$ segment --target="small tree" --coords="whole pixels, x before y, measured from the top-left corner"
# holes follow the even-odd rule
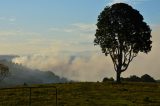
[[[100,14],[98,17],[97,29],[96,32],[94,42],[95,45],[100,45],[102,51],[106,56],[110,55],[111,58],[114,65],[114,68],[117,74],[117,82],[120,82],[120,77],[121,73],[125,71],[128,67],[130,63],[133,59],[140,52],[148,53],[151,49],[151,45],[152,41],[150,40],[151,36],[151,30],[149,26],[143,21],[143,16],[136,10],[127,4],[123,3],[116,3],[111,6],[107,6]]]
[[[1,81],[8,75],[9,71],[9,70],[8,66],[4,65],[5,64],[0,64],[0,81]]]

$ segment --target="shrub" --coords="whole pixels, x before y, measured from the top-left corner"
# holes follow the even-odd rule
[[[109,78],[105,77],[102,82],[114,81],[113,77]]]
[[[144,82],[156,82],[154,78],[147,74],[141,76],[141,81]]]
[[[133,75],[131,77],[130,75],[129,81],[134,82],[140,82],[141,80],[141,78],[137,77],[139,76]]]

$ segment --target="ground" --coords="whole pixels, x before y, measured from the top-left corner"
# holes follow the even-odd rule
[[[32,89],[31,94],[31,106],[55,106],[56,102],[55,103],[56,98],[55,93],[55,87],[47,88],[48,86],[56,86],[58,91],[57,94],[58,106],[160,106],[160,83],[135,83],[127,82],[120,84],[118,84],[111,82],[102,83],[98,82],[78,82],[80,83],[75,83],[55,84],[35,85],[33,86],[46,87],[46,88],[40,88]],[[6,106],[5,104],[10,103],[14,104],[22,106],[22,104],[28,104],[28,101],[29,89],[25,88],[27,90],[16,90],[10,89],[6,91],[8,92],[4,94],[1,89],[1,99],[3,99],[3,103],[0,99],[0,104]],[[16,94],[16,95],[20,95],[15,97],[15,95],[13,92],[17,92],[20,94]],[[24,100],[17,99],[20,101],[16,101],[18,100],[12,98],[19,98],[18,97],[22,99],[23,98]],[[12,94],[14,97],[11,98]]]

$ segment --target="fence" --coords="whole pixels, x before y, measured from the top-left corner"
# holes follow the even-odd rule
[[[25,87],[9,88],[1,88],[0,91],[0,106],[57,106],[57,88],[54,86],[47,86],[43,87],[43,86],[41,87]]]

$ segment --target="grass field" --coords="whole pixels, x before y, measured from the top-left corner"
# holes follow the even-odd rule
[[[58,90],[58,106],[160,106],[160,83],[126,83],[118,84],[109,82],[107,83],[102,83],[83,82],[79,83],[75,83],[57,84],[35,85],[37,86],[41,86],[45,87],[50,86],[56,86]],[[27,89],[25,90],[23,89],[15,91],[9,89],[6,94],[5,92],[1,90],[0,93],[1,98],[0,99],[0,106],[10,106],[12,103],[12,106],[27,106],[28,104],[28,96],[29,94]],[[32,104],[31,106],[54,106],[55,104],[55,88],[40,88],[32,90],[32,96],[31,100]]]

